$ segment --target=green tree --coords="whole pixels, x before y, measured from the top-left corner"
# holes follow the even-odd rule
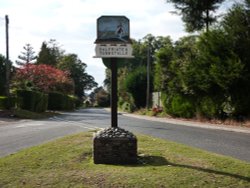
[[[75,88],[75,95],[81,98],[85,95],[85,91],[88,90],[90,90],[98,85],[95,81],[93,77],[91,75],[87,74],[86,69],[87,65],[80,60],[76,54],[67,54],[62,57],[60,63],[58,63],[57,67],[62,70],[67,71],[70,73],[70,77],[74,80]]]
[[[175,3],[174,4],[175,8],[177,9],[182,16],[182,20],[184,21],[186,28],[187,31],[190,32],[199,31],[203,29],[204,27],[208,31],[209,27],[212,23],[216,21],[216,16],[215,16],[211,13],[214,12],[224,0],[188,0],[190,1],[184,0],[167,0],[167,2]]]
[[[64,52],[65,51],[61,49],[59,45],[56,41],[55,39],[52,39],[48,42],[44,41],[42,44],[40,52],[38,54],[37,60],[37,64],[45,64],[56,67],[57,63],[59,63],[61,58],[63,57]]]
[[[44,64],[51,65],[55,66],[56,64],[55,57],[53,56],[52,55],[49,48],[48,47],[46,42],[43,42],[41,48],[40,52],[38,53],[37,62],[35,63],[40,64]]]
[[[161,76],[164,77],[163,72],[161,72],[160,66],[158,70],[158,74],[154,74],[155,71],[157,71],[155,65],[155,60],[156,58],[155,53],[161,50],[161,48],[165,47],[166,46],[172,46],[172,43],[170,38],[168,35],[167,37],[159,36],[156,37],[151,34],[149,34],[139,40],[138,41],[134,40],[132,45],[133,49],[133,54],[135,58],[131,59],[126,62],[121,66],[119,66],[118,77],[118,83],[119,102],[121,105],[125,102],[130,103],[136,100],[136,99],[132,100],[128,90],[127,91],[127,87],[125,87],[125,83],[127,79],[131,72],[133,72],[139,68],[144,67],[145,70],[147,66],[148,55],[149,55],[150,60],[150,64],[151,84],[150,82],[151,92],[154,89],[153,84],[158,84],[156,83],[163,84],[158,82],[154,82],[153,76],[159,76],[155,79],[162,79]],[[110,79],[111,73],[109,69],[106,69],[106,77],[104,82],[105,86],[107,86],[109,92],[110,84]],[[150,53],[148,54],[148,50],[150,47]],[[145,76],[145,80],[147,78],[146,74]],[[145,81],[144,85],[148,83]],[[158,86],[156,86],[156,89],[158,89]],[[137,93],[137,90],[133,91]],[[137,95],[140,95],[140,91],[139,94]]]
[[[105,78],[103,82],[104,86],[105,86],[108,93],[111,93],[111,70],[107,68],[106,70],[105,68]]]
[[[127,76],[125,80],[125,85],[126,89],[132,96],[134,100],[134,102],[137,108],[145,107],[146,105],[146,97],[147,79],[147,72],[146,67],[142,67],[138,67],[138,68],[132,72],[130,72]],[[151,87],[152,89],[152,84]]]
[[[189,37],[184,37],[180,39],[173,44],[170,39],[166,45],[156,52],[156,59],[155,82],[155,89],[159,91],[163,91],[172,93],[175,92],[186,94],[191,93],[191,92],[186,84],[185,78],[187,67],[195,60],[197,52],[196,46],[196,42],[197,36],[187,36]]]
[[[18,56],[19,61],[18,59],[16,62],[16,64],[19,65],[24,65],[29,63],[33,63],[34,61],[35,59],[36,61],[37,56],[35,56],[35,51],[34,53],[33,48],[29,43],[27,44],[22,48],[25,50],[20,53],[22,54]]]
[[[100,107],[106,107],[110,106],[110,96],[108,92],[103,89],[105,88],[101,87],[99,87],[95,89],[92,95],[94,95],[94,100],[96,105]]]
[[[165,45],[161,46],[157,52],[155,54],[156,59],[155,63],[154,82],[154,89],[157,91],[162,91],[167,89],[166,86],[166,82],[173,77],[171,72],[170,69],[170,64],[172,60],[173,56],[174,48],[172,42],[170,38],[168,38],[168,41],[165,41]],[[165,38],[164,40],[166,40]]]
[[[129,71],[131,71],[138,67],[143,66],[147,66],[148,55],[148,51],[149,49],[150,68],[151,66],[152,70],[154,69],[154,65],[155,57],[154,55],[157,50],[158,50],[167,43],[168,43],[169,37],[165,37],[159,36],[156,37],[151,34],[147,34],[146,36],[141,39],[137,40],[139,41],[133,40],[133,41],[132,45],[134,58],[127,61],[128,62],[124,64],[124,67],[128,68]]]
[[[250,100],[248,96],[250,95],[250,56],[249,52],[250,42],[250,0],[245,0],[245,4],[235,4],[229,11],[224,18],[222,22],[222,26],[225,33],[228,41],[229,41],[229,45],[234,54],[236,54],[240,61],[244,69],[241,73],[241,77],[233,82],[230,88],[230,92],[233,105],[235,107],[235,111],[236,115],[250,115]]]
[[[0,55],[0,95],[6,95],[10,94],[6,91],[6,57],[1,54]],[[9,60],[9,66],[10,76],[9,78],[11,81],[12,77],[14,71],[15,73],[15,68],[16,67],[12,66],[13,62]]]
[[[5,93],[5,85],[6,81],[5,83],[6,77],[5,62],[6,61],[4,56],[0,54],[0,95],[4,95]]]
[[[192,75],[192,80],[189,80],[189,86],[192,87],[196,94],[196,96],[202,97],[208,96],[215,104],[220,106],[216,109],[218,109],[218,113],[223,111],[223,103],[227,102],[231,97],[231,90],[234,86],[241,78],[244,71],[244,66],[236,53],[233,52],[231,46],[231,42],[223,31],[219,30],[214,30],[202,35],[199,39],[198,46],[199,53],[197,59],[195,63],[189,67],[189,74]]]
[[[196,45],[196,36],[188,36],[180,39],[173,44],[169,38],[168,43],[156,52],[156,57],[155,82],[155,89],[162,92],[162,98],[164,110],[171,115],[185,117],[192,117],[195,111],[194,107],[194,103],[192,99],[193,94],[187,84],[185,79],[187,72],[187,68],[195,59],[197,51],[195,47]]]

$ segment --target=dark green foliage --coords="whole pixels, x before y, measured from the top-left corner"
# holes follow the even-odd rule
[[[95,89],[94,92],[94,99],[96,104],[95,105],[99,107],[109,107],[110,105],[110,97],[109,93],[105,91],[102,87],[99,87]]]
[[[250,55],[249,51],[250,45],[250,10],[249,1],[245,1],[245,5],[243,4],[237,4],[230,9],[228,13],[223,20],[222,25],[228,41],[230,41],[230,49],[238,56],[239,60],[243,67],[243,69],[240,75],[240,78],[234,81],[231,88],[229,88],[230,94],[232,101],[232,103],[235,108],[234,116],[250,115],[250,100],[249,96],[250,92]]]
[[[8,102],[8,97],[4,96],[0,96],[0,109],[8,109],[8,104],[9,100]]]
[[[170,43],[164,47],[159,50],[156,54],[156,62],[155,81],[160,83],[155,84],[157,91],[159,88],[162,93],[162,98],[164,110],[169,114],[174,116],[187,118],[195,116],[195,101],[193,96],[195,92],[189,86],[187,81],[191,78],[187,74],[187,70],[190,65],[195,61],[196,57],[196,36],[190,36],[188,37],[183,37],[173,45]]]
[[[187,32],[201,31],[205,26],[208,32],[208,26],[212,23],[216,21],[216,16],[215,16],[210,12],[214,12],[224,0],[174,0],[167,0],[167,2],[171,2],[174,3],[175,8],[181,12],[179,12],[182,16],[182,20],[184,21],[186,28]]]
[[[38,53],[37,62],[35,63],[40,64],[46,64],[55,67],[62,57],[64,52],[59,46],[59,45],[55,39],[50,39],[49,43],[44,41],[42,44],[40,52]]]
[[[245,4],[235,4],[228,12],[217,26],[200,34],[199,36],[194,36],[184,37],[178,40],[175,44],[161,47],[155,54],[156,59],[155,72],[155,89],[162,92],[163,101],[164,107],[166,112],[174,116],[189,117],[196,114],[209,118],[240,117],[250,115],[250,55],[249,51],[250,45],[250,9],[249,0],[245,0]],[[205,25],[207,26],[214,20],[211,14],[223,0],[190,1],[178,0],[168,0],[175,3],[176,8],[180,11],[184,20],[188,30],[192,31],[202,29]]]
[[[118,103],[118,107],[124,111],[131,112],[135,110],[135,106],[133,97],[132,96],[126,89],[126,85],[124,80],[126,80],[126,78],[129,73],[129,71],[127,67],[123,67],[125,68],[119,69],[118,74],[119,75],[118,80],[118,94],[119,98]]]
[[[99,96],[97,101],[96,102],[96,106],[99,107],[109,107],[110,105],[109,95],[105,96]]]
[[[244,83],[239,83],[239,84],[235,86],[236,91],[234,90],[232,91],[231,98],[232,99],[231,104],[234,108],[233,114],[235,117],[244,116],[250,116],[250,87],[249,85],[248,89]],[[242,86],[241,88],[239,87]]]
[[[5,60],[4,55],[3,57],[0,53],[0,95],[4,95],[5,93],[5,82],[6,78],[5,65]]]
[[[219,101],[214,98],[206,96],[206,97],[201,98],[201,99],[197,105],[197,113],[199,113],[204,117],[208,118],[221,117],[219,116],[223,114],[221,114],[223,110],[222,107],[221,101]]]
[[[156,56],[156,60],[157,64],[155,66],[154,83],[154,87],[155,91],[159,91],[166,90],[166,83],[170,78],[171,80],[173,75],[171,72],[170,67],[170,63],[173,58],[174,52],[174,48],[172,43],[170,39],[166,42],[165,41],[165,45],[163,46],[157,51]]]
[[[64,101],[65,99],[64,104],[64,110],[74,110],[76,106],[76,98],[73,96],[65,95],[64,98],[65,98]]]
[[[59,93],[53,92],[52,94],[52,92],[48,94],[48,110],[73,110],[75,108],[75,104],[76,98],[66,95]]]
[[[83,105],[83,101],[77,97],[74,97],[75,104],[75,108],[79,108]]]
[[[0,96],[0,109],[10,109],[14,107],[15,107],[16,99],[17,98],[13,97]]]
[[[63,110],[64,106],[63,104],[64,102],[64,95],[60,93],[49,93],[48,96],[48,110]]]
[[[22,109],[34,112],[39,112],[37,113],[44,112],[47,110],[48,102],[48,95],[40,92],[35,91],[21,90],[17,90],[17,107]]]
[[[122,111],[131,113],[132,112],[135,110],[135,106],[133,104],[126,102],[124,102],[121,106]]]
[[[46,42],[43,42],[41,48],[41,49],[38,55],[37,60],[37,64],[45,64],[55,66],[57,62],[56,63],[56,58],[52,55],[50,49],[48,47]]]
[[[202,67],[206,69],[211,81],[210,85],[217,84],[222,90],[227,91],[236,80],[240,78],[244,70],[244,66],[238,56],[238,55],[233,52],[231,48],[231,42],[223,32],[219,30],[214,30],[208,33],[207,33],[200,37],[200,41],[198,44],[199,52],[199,58],[197,63],[206,64],[208,65]]]
[[[127,92],[125,93],[121,94],[123,95],[118,95],[120,96],[118,102],[118,106],[121,110],[122,108],[122,111],[126,112],[130,112],[130,113],[134,111],[136,108],[135,103],[134,105],[134,100],[131,94]]]
[[[190,118],[194,116],[195,109],[193,104],[192,104],[191,100],[180,95],[177,95],[173,97],[171,105],[173,113],[173,115],[181,117]]]
[[[75,87],[75,92],[74,94],[80,98],[81,98],[86,94],[84,93],[86,90],[90,90],[98,85],[95,81],[93,77],[86,72],[87,65],[80,60],[76,54],[66,54],[68,55],[64,55],[60,61],[57,66],[58,68],[64,71],[68,71],[70,75],[71,78],[73,79]]]
[[[125,80],[125,85],[126,89],[132,96],[134,100],[135,104],[137,108],[141,108],[146,106],[146,98],[147,80],[147,72],[146,67],[139,67],[134,71],[128,74]],[[152,88],[152,81],[151,83],[151,90]],[[152,77],[151,78],[152,80]]]
[[[164,109],[168,114],[178,117],[182,117],[189,118],[193,117],[195,114],[195,106],[192,100],[186,96],[181,96],[183,95],[176,94],[173,96],[165,94],[164,95],[163,93],[162,98]]]
[[[146,83],[147,85],[146,78],[147,78],[146,73],[143,77],[144,81],[140,85],[141,80],[136,80],[138,87],[133,91],[133,97],[131,97],[131,93],[126,86],[127,77],[131,77],[130,74],[136,70],[142,68],[143,66],[145,70],[149,61],[149,68],[151,77],[150,82],[150,87],[153,92],[153,84],[154,80],[152,75],[154,74],[155,68],[155,52],[159,50],[164,46],[171,45],[171,41],[170,37],[157,36],[157,38],[151,34],[147,34],[144,38],[138,41],[134,40],[132,45],[134,58],[121,62],[119,60],[118,80],[118,89],[119,103],[119,107],[122,108],[125,102],[124,106],[128,106],[126,104],[130,104],[133,109],[136,104],[134,104],[136,100],[135,98],[135,94],[139,100],[142,100],[137,102],[137,108],[141,108],[141,107],[145,106],[146,94]],[[108,92],[110,92],[111,85],[111,71],[108,69],[106,69],[106,78],[104,82],[105,87],[107,88]],[[162,72],[159,72],[158,77],[163,76]]]

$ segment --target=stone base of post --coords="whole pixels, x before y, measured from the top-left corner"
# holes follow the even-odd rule
[[[94,135],[93,149],[93,153],[94,163],[97,164],[133,164],[137,163],[137,138],[131,133],[121,128],[117,127],[110,127],[98,132]]]

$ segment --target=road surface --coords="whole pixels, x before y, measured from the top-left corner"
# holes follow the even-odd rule
[[[33,120],[23,120],[8,122],[0,122],[0,157],[5,156],[18,151],[21,149],[25,148],[49,141],[63,136],[80,132],[110,127],[110,112],[103,109],[82,109],[77,111],[64,113],[61,115],[44,120],[35,121]],[[220,154],[229,156],[250,162],[250,133],[241,133],[222,130],[217,130],[179,125],[161,122],[151,121],[129,117],[122,115],[118,115],[118,125],[122,128],[126,129],[135,133],[140,133],[181,143],[198,148]]]

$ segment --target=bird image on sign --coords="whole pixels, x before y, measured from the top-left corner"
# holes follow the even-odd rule
[[[124,33],[122,23],[121,23],[117,26],[116,33],[117,35],[121,40]]]

